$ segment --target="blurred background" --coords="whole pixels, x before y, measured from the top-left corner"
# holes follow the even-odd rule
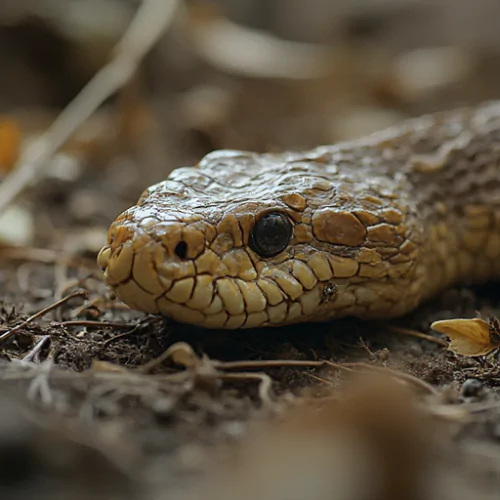
[[[498,97],[500,86],[500,2],[494,0],[254,0],[179,1],[175,15],[166,32],[145,61],[133,82],[100,109],[55,159],[46,177],[16,211],[15,226],[25,220],[26,233],[0,235],[15,242],[46,244],[52,242],[53,229],[77,225],[106,227],[118,212],[135,202],[141,191],[151,183],[164,179],[173,168],[194,163],[212,149],[223,148],[275,151],[306,148],[351,139],[423,113],[470,104]],[[1,0],[0,13],[0,175],[6,176],[26,144],[48,127],[58,113],[109,59],[113,46],[125,31],[141,2],[136,0]],[[23,207],[32,215],[33,203],[44,208],[43,220],[30,221]]]
[[[103,331],[79,326],[29,325],[7,344],[0,344],[0,391],[11,386],[42,406],[50,418],[61,413],[72,423],[86,421],[116,441],[102,444],[127,459],[117,443],[131,445],[167,496],[174,481],[213,462],[213,453],[203,451],[199,444],[238,440],[246,431],[245,422],[255,416],[259,403],[254,387],[212,395],[212,379],[204,387],[157,384],[144,377],[118,379],[110,390],[105,366],[92,365],[96,359],[127,367],[142,365],[162,353],[170,341],[162,325],[127,327],[144,317],[111,299],[94,261],[110,224],[120,212],[136,202],[143,189],[166,178],[172,169],[196,163],[204,154],[219,148],[265,151],[298,150],[356,138],[413,116],[500,98],[500,0],[162,0],[177,4],[174,17],[129,84],[100,107],[52,160],[45,171],[0,216],[0,317],[3,333],[26,317],[81,286],[90,294],[84,304],[54,311],[52,320],[115,320],[117,329]],[[112,57],[113,50],[142,3],[138,0],[0,0],[0,182],[13,172],[23,151],[47,130],[62,110]],[[0,497],[40,500],[63,498],[133,498],[132,486],[123,477],[122,464],[109,468],[85,446],[68,449],[44,429],[33,436],[18,417],[0,414]],[[214,344],[218,358],[323,359],[346,353],[329,340],[339,334],[336,324],[327,336],[316,330],[283,342],[255,336],[249,348],[235,336]],[[433,345],[397,343],[389,357],[396,369],[401,366],[430,383],[446,385],[458,380],[479,393],[483,386],[469,374],[478,367],[464,360],[461,371]],[[494,499],[498,498],[499,442],[498,400],[492,410],[465,438],[485,435],[493,450],[462,446],[471,470]],[[456,290],[437,303],[440,317],[473,316],[482,306],[469,291]],[[426,498],[480,498],[460,484],[467,477],[458,471],[449,493]],[[313,378],[279,375],[285,402],[290,387],[307,386]],[[18,496],[2,494],[1,487],[16,477],[11,489],[26,487]],[[117,497],[103,489],[99,497],[94,487],[107,478]],[[411,324],[428,331],[429,315],[420,315]],[[493,458],[489,467],[475,458],[471,448]],[[444,387],[442,401],[457,402],[459,396]],[[384,365],[390,354],[385,345],[375,359]],[[354,485],[359,482],[359,465],[361,453],[354,462]],[[134,463],[128,476],[134,480],[143,472]],[[52,362],[60,372],[48,380]],[[59,456],[73,456],[66,469]],[[363,343],[360,356],[374,354]],[[32,367],[33,381],[22,370]],[[403,440],[404,453],[413,449]],[[48,487],[53,495],[39,496]],[[283,467],[287,480],[292,469]],[[1,402],[0,410],[13,406]]]

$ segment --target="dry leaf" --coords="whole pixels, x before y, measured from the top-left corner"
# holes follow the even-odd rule
[[[472,319],[461,319],[443,320],[432,323],[431,328],[450,337],[450,344],[448,349],[458,354],[471,357],[488,355],[493,351],[500,348],[500,337],[494,326],[495,324],[493,320],[489,322],[479,318]]]
[[[8,119],[0,119],[0,171],[6,172],[13,168],[19,156],[21,141],[21,129],[15,121]]]

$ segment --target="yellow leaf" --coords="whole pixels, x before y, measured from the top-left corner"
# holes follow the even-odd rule
[[[472,319],[461,319],[443,320],[432,323],[431,328],[450,337],[450,344],[448,349],[458,354],[471,357],[480,356],[484,356],[490,353],[494,350],[500,348],[500,338],[491,334],[489,322],[479,318]]]

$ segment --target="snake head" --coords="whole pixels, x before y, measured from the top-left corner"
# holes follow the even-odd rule
[[[196,167],[175,169],[168,179],[147,189],[135,206],[122,213],[111,226],[108,233],[108,243],[97,257],[107,284],[129,307],[210,328],[247,328],[315,320],[348,315],[364,316],[397,315],[412,307],[419,290],[412,289],[419,255],[418,233],[411,226],[411,214],[406,206],[395,203],[392,196],[380,196],[383,186],[370,184],[361,171],[358,178],[343,173],[342,164],[319,150],[311,155],[257,155],[243,152],[221,151],[208,155]]]

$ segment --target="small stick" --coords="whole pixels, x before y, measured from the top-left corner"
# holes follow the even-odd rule
[[[389,368],[377,366],[362,362],[348,362],[344,364],[349,367],[358,368],[362,368],[375,371],[388,373],[401,380],[411,384],[415,386],[432,395],[438,395],[438,391],[431,385],[421,379],[410,374]]]
[[[15,333],[28,324],[33,321],[43,316],[49,312],[56,309],[73,298],[80,297],[87,298],[87,292],[83,290],[79,290],[69,295],[46,307],[31,316],[24,321],[1,335],[0,336],[0,342],[5,340],[11,337]]]
[[[388,329],[393,332],[399,334],[411,336],[429,341],[439,345],[443,347],[448,347],[448,343],[443,340],[427,334],[409,329],[394,326],[390,325],[387,325]]]
[[[333,369],[352,372],[361,369],[371,370],[388,373],[404,382],[409,383],[428,393],[434,395],[438,394],[437,390],[429,384],[422,380],[409,374],[388,368],[361,362],[353,362],[337,363],[326,360],[321,361],[307,360],[264,360],[224,362],[216,360],[210,360],[211,366],[217,370],[234,370],[257,369],[291,367],[320,368],[326,366]],[[161,355],[148,363],[137,368],[136,371],[143,373],[147,373],[170,357],[172,351],[168,350]]]
[[[37,343],[22,359],[23,362],[32,362],[37,354],[38,354],[50,338],[50,336],[48,335],[44,335]]]
[[[117,328],[126,328],[132,326],[130,323],[124,322],[104,322],[92,320],[71,320],[67,321],[57,322],[58,326],[70,327],[79,326],[90,328],[108,328],[112,329]]]
[[[233,362],[211,361],[215,369],[230,370],[259,369],[266,368],[271,368],[276,367],[280,368],[285,367],[299,367],[308,368],[321,367],[330,362],[325,361],[302,360],[257,360],[253,361],[231,361]]]
[[[329,386],[333,385],[332,382],[322,377],[316,375],[312,373],[306,372],[302,372],[304,376],[306,376],[316,381]]]
[[[272,403],[271,393],[272,387],[272,380],[267,374],[263,373],[221,373],[216,377],[220,380],[232,381],[237,380],[244,380],[259,381],[259,396],[262,402],[266,406],[270,406]]]
[[[412,384],[429,393],[434,395],[438,393],[431,385],[409,374],[395,370],[366,363],[360,362],[356,362],[336,363],[328,360],[320,361],[288,360],[273,360],[265,361],[259,360],[257,361],[244,361],[228,362],[212,361],[214,368],[223,370],[267,368],[274,367],[321,367],[326,365],[331,368],[346,371],[353,371],[357,368],[362,368],[370,370],[389,372],[392,375],[402,380]]]
[[[111,343],[115,341],[132,335],[139,330],[155,323],[161,321],[161,318],[152,317],[148,317],[140,321],[129,330],[125,332],[116,335],[110,338],[103,342],[103,348],[107,347]],[[129,327],[133,325],[128,324],[124,324],[123,327]]]
[[[125,85],[133,76],[143,58],[173,21],[179,0],[144,0],[127,30],[116,46],[114,58],[96,74],[87,85],[60,114],[46,132],[24,151],[16,167],[0,186],[0,214],[25,189],[40,176],[51,158],[104,101]]]
[[[53,264],[60,261],[65,263],[66,265],[74,267],[78,266],[91,267],[95,267],[95,261],[92,259],[81,257],[73,257],[61,251],[52,249],[47,249],[27,247],[8,247],[6,248],[0,248],[0,258],[15,261],[20,261],[33,262],[47,264]]]

